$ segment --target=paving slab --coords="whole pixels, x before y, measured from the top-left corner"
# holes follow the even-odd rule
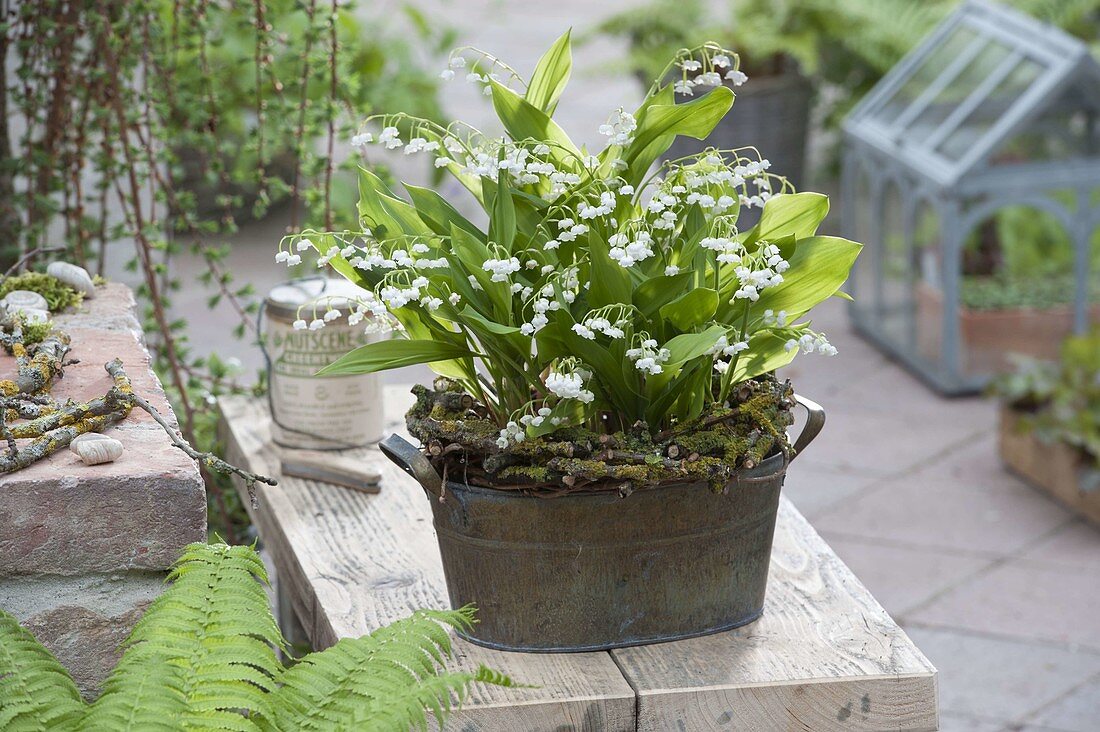
[[[1004,732],[1005,727],[1004,722],[984,720],[968,715],[958,714],[947,712],[941,712],[939,732]]]
[[[905,618],[907,612],[936,595],[964,581],[996,560],[965,555],[945,550],[898,547],[867,540],[845,538],[824,533],[824,537],[841,558],[860,578],[892,616]]]
[[[812,521],[817,517],[842,501],[849,500],[876,485],[883,478],[866,472],[818,466],[808,462],[804,464],[801,459],[789,467],[783,487],[783,494],[790,498],[804,515]],[[811,454],[808,449],[806,459]]]
[[[825,467],[866,472],[877,475],[892,475],[926,466],[940,459],[940,455],[975,437],[974,428],[949,423],[935,424],[924,422],[913,422],[906,417],[902,407],[894,414],[862,413],[848,406],[848,401],[836,403],[826,402],[827,425],[805,456],[806,462]]]
[[[1034,562],[1045,566],[1051,565],[1075,569],[1084,572],[1093,577],[1100,577],[1100,528],[1079,519],[1072,522],[1020,555],[1022,562]]]
[[[909,614],[908,619],[923,624],[956,628],[1090,647],[1100,653],[1100,613],[1097,606],[1096,576],[1083,576],[1079,569],[1033,566],[1017,561],[1009,561],[947,592],[927,605]]]
[[[1019,550],[1040,539],[1072,519],[1066,510],[1017,481],[1007,482],[1000,486],[963,489],[923,470],[895,479],[861,496],[858,501],[843,502],[817,518],[815,527],[828,534],[879,540],[899,545],[954,550],[965,553],[1003,555]]]
[[[1009,486],[1020,486],[1031,489],[1027,483],[1007,470],[1001,462],[998,454],[996,434],[986,432],[960,444],[948,453],[931,461],[922,470],[922,476],[928,480],[962,489],[976,488],[994,490]],[[996,422],[992,412],[987,425],[991,428]],[[1046,498],[1046,494],[1034,491],[1036,495]]]
[[[1074,732],[1095,732],[1100,726],[1100,677],[1095,677],[1032,716],[1031,721],[1036,725]]]
[[[1003,720],[1006,725],[1042,708],[1066,695],[1100,671],[1100,654],[1083,651],[1076,652],[1043,644],[984,636],[965,632],[918,627],[910,623],[905,625],[907,633],[938,669],[941,712],[975,716],[990,720]]]
[[[847,398],[847,393],[865,379],[881,370],[892,368],[890,361],[876,349],[858,337],[846,325],[839,328],[828,329],[828,336],[839,352],[835,357],[817,357],[797,358],[791,365],[780,370],[777,374],[782,378],[789,378],[798,393],[823,403],[836,398],[836,404],[842,404],[846,407],[858,404],[857,400]],[[815,311],[814,327],[821,327]],[[827,305],[830,310],[837,309],[835,305]],[[842,402],[838,399],[841,395],[845,396]]]

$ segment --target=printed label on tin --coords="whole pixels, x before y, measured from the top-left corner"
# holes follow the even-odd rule
[[[270,350],[272,357],[272,371],[280,375],[306,377],[312,377],[320,369],[352,350],[371,341],[361,328],[353,328],[331,323],[319,331],[295,330],[277,321],[270,321],[272,325]]]
[[[383,424],[380,379],[377,374],[330,377],[315,377],[317,371],[357,347],[373,341],[374,337],[366,335],[362,327],[351,327],[334,321],[319,331],[297,331],[288,323],[270,317],[265,338],[271,361],[270,385],[274,420],[273,431],[276,441],[284,445],[312,448],[357,446],[376,441],[381,438]]]

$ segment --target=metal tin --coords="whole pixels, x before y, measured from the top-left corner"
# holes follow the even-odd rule
[[[265,299],[262,343],[268,366],[270,406],[273,418],[272,432],[275,441],[284,446],[317,449],[337,449],[364,446],[382,438],[383,418],[379,374],[316,377],[316,371],[357,347],[377,339],[376,335],[366,333],[365,325],[349,325],[346,317],[353,309],[359,289],[349,281],[324,278],[313,278],[288,282],[274,287]],[[314,331],[294,329],[293,322],[300,318],[309,321],[321,317],[329,309],[337,310],[341,317]]]
[[[757,619],[762,613],[781,486],[789,460],[783,455],[774,455],[752,469],[739,471],[725,493],[714,493],[706,483],[685,483],[638,490],[621,499],[615,491],[576,493],[550,499],[448,481],[444,500],[439,499],[442,480],[419,450],[398,436],[390,436],[380,446],[385,454],[420,481],[430,500],[452,607],[476,604],[479,623],[462,635],[476,644],[504,650],[536,652],[590,651],[687,638],[735,628]],[[812,414],[795,448],[803,449],[821,428],[825,415],[811,402],[800,400]]]

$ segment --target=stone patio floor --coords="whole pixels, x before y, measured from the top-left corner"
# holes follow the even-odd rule
[[[824,405],[828,416],[823,433],[790,468],[784,491],[940,670],[939,685],[942,730],[964,732],[1096,732],[1100,720],[1100,532],[1004,470],[997,455],[995,403],[981,398],[943,399],[852,332],[842,302],[836,301],[815,312],[815,325],[826,331],[841,353],[833,359],[798,359],[785,373],[799,392]]]
[[[1100,533],[1005,471],[996,456],[996,408],[988,399],[942,399],[850,331],[842,302],[834,301],[815,314],[815,324],[828,333],[841,352],[835,359],[805,358],[786,370],[798,390],[826,407],[829,422],[820,437],[792,467],[784,490],[940,670],[939,688],[943,731],[1097,732],[1100,721]],[[559,0],[551,5],[487,0],[431,0],[461,32],[459,40],[492,50],[524,71],[571,21],[583,32],[597,17],[631,4],[626,0],[597,4],[582,0]],[[561,104],[565,128],[591,143],[609,108],[636,103],[640,93],[622,73],[609,74],[609,64],[622,61],[621,46],[598,40],[579,51],[574,79]],[[175,297],[174,313],[188,313],[197,349],[238,356],[249,368],[261,365],[259,350],[229,337],[226,322],[235,322],[227,304],[212,312],[205,308],[206,289],[192,283]],[[235,244],[229,265],[263,292],[287,273],[270,260],[284,223],[273,219],[244,229]],[[487,106],[459,82],[446,90],[445,101],[451,111],[480,124],[492,115]],[[177,271],[188,284],[202,266],[185,256],[176,261]],[[390,382],[412,382],[424,374],[413,369],[387,375]]]

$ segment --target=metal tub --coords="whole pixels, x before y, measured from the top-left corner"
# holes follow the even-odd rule
[[[751,470],[739,471],[725,493],[714,493],[706,483],[684,483],[637,490],[623,499],[614,492],[576,493],[554,498],[541,498],[508,491],[447,482],[445,501],[438,500],[442,480],[418,449],[396,435],[380,443],[384,454],[420,481],[430,500],[452,607],[476,604],[479,622],[470,632],[459,634],[480,645],[503,650],[544,652],[589,651],[680,639],[731,629],[755,620],[762,613],[779,498],[788,462],[784,455],[773,455]],[[796,454],[820,431],[825,416],[816,404],[799,398],[811,415],[796,444]]]

